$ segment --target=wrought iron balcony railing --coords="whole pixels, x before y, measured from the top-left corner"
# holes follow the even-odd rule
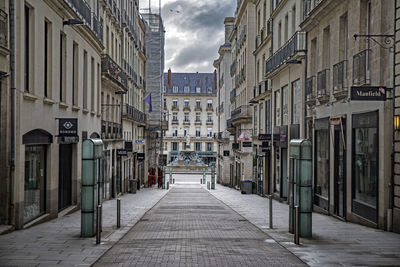
[[[122,128],[121,124],[120,124],[113,122],[102,120],[101,123],[102,123],[101,132],[102,139],[122,139]]]
[[[344,60],[334,65],[333,66],[333,88],[334,92],[338,92],[340,91],[347,90],[347,60]]]
[[[269,58],[266,62],[266,74],[268,74],[275,70],[296,54],[296,53],[301,52],[306,50],[306,32],[297,32],[286,42],[287,43],[283,46]]]
[[[242,105],[231,112],[231,118],[232,120],[243,119],[250,118],[251,116],[251,111],[250,106],[246,105]]]
[[[359,85],[370,84],[370,56],[371,50],[367,49],[367,50],[362,51],[354,56],[353,57],[353,84],[355,85]]]
[[[147,115],[143,112],[140,111],[134,107],[128,104],[125,104],[123,108],[123,113],[122,115],[128,118],[136,121],[140,123],[146,123],[147,119]]]
[[[104,54],[102,55],[101,64],[101,68],[102,74],[103,74],[107,75],[110,79],[119,84],[123,87],[124,90],[128,90],[128,78],[126,74],[118,64],[112,60],[110,56],[108,54]]]
[[[0,9],[0,46],[6,47],[7,49],[8,45],[8,14],[4,11]]]

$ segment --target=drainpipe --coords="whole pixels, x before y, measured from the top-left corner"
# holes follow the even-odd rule
[[[392,227],[393,225],[393,221],[394,191],[394,165],[395,143],[395,138],[394,127],[393,125],[392,136],[392,148],[391,161],[392,168],[391,179],[389,185],[389,207],[387,212],[388,212],[387,230],[389,231],[393,231]],[[393,55],[393,72],[392,76],[393,81],[392,100],[393,117],[392,122],[392,124],[394,119],[395,113],[395,83],[396,85],[395,78],[395,72],[396,50],[396,16],[397,0],[394,0],[394,17],[393,36],[394,40],[393,44],[394,48]]]
[[[9,3],[10,32],[10,61],[11,83],[11,90],[10,94],[11,98],[10,109],[11,131],[10,158],[9,164],[10,168],[9,195],[9,224],[11,224],[11,216],[13,209],[13,192],[14,186],[13,184],[14,180],[15,158],[15,90],[16,92],[15,83],[15,32],[14,34],[15,26],[15,20],[14,11],[15,7],[14,4],[14,0],[10,0]]]
[[[305,91],[304,89],[304,123],[303,129],[304,133],[304,138],[308,137],[307,136],[307,117],[306,119],[307,111],[307,104],[306,106],[307,95]],[[304,80],[303,84],[306,85],[307,75],[308,57],[307,58],[308,54],[306,49],[306,54],[304,62],[305,65],[304,70]],[[306,35],[306,47],[307,45],[307,33]],[[305,86],[304,87],[305,89]]]

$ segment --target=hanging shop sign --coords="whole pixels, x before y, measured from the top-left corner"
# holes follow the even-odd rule
[[[131,141],[125,141],[125,145],[124,146],[126,151],[129,152],[133,152],[133,142]]]
[[[242,145],[242,147],[252,147],[252,142],[243,142]]]
[[[127,156],[127,150],[123,149],[117,149],[117,156]]]
[[[387,97],[386,91],[387,93],[386,87],[374,86],[352,86],[351,89],[351,100],[355,100],[374,101],[385,101]]]
[[[144,161],[145,159],[145,153],[137,153],[137,160],[140,161]]]
[[[64,136],[78,136],[78,119],[74,118],[58,118],[58,135],[59,137]]]
[[[271,139],[271,134],[259,134],[258,136],[258,140],[263,141],[270,141]]]

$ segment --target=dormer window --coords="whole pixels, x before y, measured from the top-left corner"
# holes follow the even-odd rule
[[[212,93],[212,87],[208,87],[207,90],[208,93]]]
[[[196,87],[196,93],[201,93],[201,88],[200,87]]]
[[[173,93],[178,93],[178,86],[173,86]]]
[[[184,89],[184,93],[189,93],[190,91],[190,87],[189,86],[185,86]]]

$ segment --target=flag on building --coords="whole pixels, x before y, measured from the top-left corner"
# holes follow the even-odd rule
[[[145,97],[144,101],[149,104],[149,113],[152,112],[152,105],[151,94],[150,92],[148,96],[146,96],[146,99]]]

